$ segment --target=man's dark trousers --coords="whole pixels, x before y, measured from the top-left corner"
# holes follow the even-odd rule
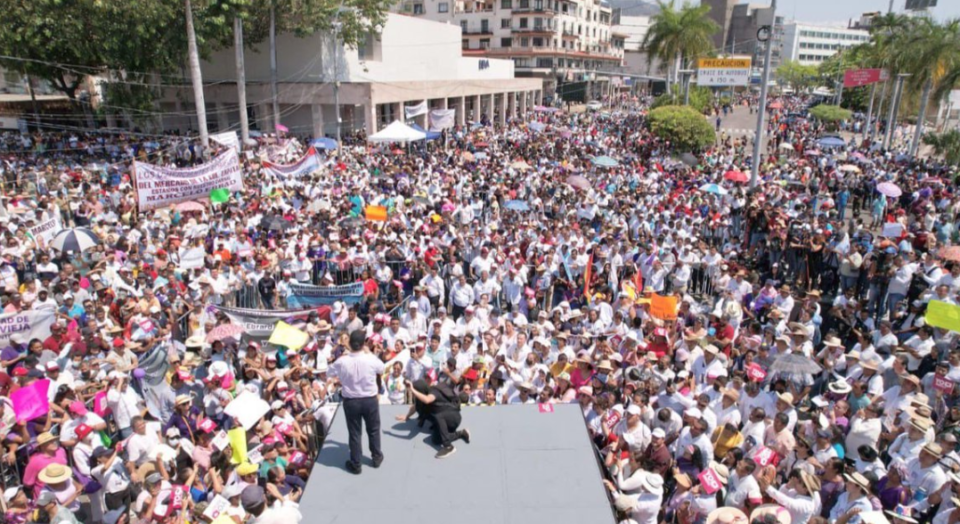
[[[372,397],[343,400],[343,408],[349,434],[350,461],[357,467],[361,467],[362,445],[361,426],[365,424],[371,453],[373,460],[382,457],[380,442],[380,417],[379,404],[376,397]]]
[[[442,447],[446,447],[451,445],[453,441],[461,438],[462,434],[458,429],[462,419],[460,413],[454,410],[450,410],[435,414],[431,417],[433,425],[432,438],[434,444]]]

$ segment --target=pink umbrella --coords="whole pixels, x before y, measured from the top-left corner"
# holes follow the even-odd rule
[[[289,132],[289,129],[285,126],[281,124],[275,124],[275,129],[280,132]]]
[[[805,150],[805,154],[809,156],[818,156],[822,153],[818,150],[807,150],[806,152]]]
[[[589,181],[585,178],[581,176],[577,175],[573,175],[567,178],[566,183],[576,188],[583,190],[588,190],[591,185]]]
[[[198,202],[194,201],[187,201],[176,204],[175,209],[180,212],[201,212],[205,210],[204,206]]]
[[[888,197],[896,198],[902,195],[901,189],[896,185],[890,182],[885,182],[878,184],[876,188],[878,192]]]

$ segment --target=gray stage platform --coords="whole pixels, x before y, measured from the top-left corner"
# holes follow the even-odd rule
[[[300,507],[306,524],[611,524],[615,521],[579,408],[575,405],[557,406],[553,413],[540,413],[536,406],[469,407],[462,411],[464,426],[471,430],[471,444],[456,442],[457,453],[447,459],[437,460],[428,434],[417,430],[415,422],[397,423],[394,416],[406,413],[406,406],[381,406],[382,444],[385,460],[379,469],[372,469],[365,434],[363,474],[353,475],[343,469],[348,453],[346,424],[342,414],[338,413],[309,480]]]

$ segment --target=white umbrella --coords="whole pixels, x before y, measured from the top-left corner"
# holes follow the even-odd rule
[[[55,249],[62,253],[70,251],[77,253],[85,251],[100,243],[100,240],[94,232],[86,228],[76,228],[72,229],[65,229],[59,232],[50,243],[50,247]]]

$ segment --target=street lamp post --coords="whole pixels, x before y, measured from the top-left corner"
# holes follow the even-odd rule
[[[894,127],[899,110],[899,106],[902,95],[904,79],[912,75],[905,73],[901,73],[897,75],[897,79],[894,87],[884,141],[883,149],[889,149],[892,145]]]
[[[756,187],[759,178],[760,158],[763,139],[763,132],[765,124],[766,98],[767,98],[772,56],[772,52],[774,43],[772,37],[772,26],[767,38],[763,72],[761,78],[761,90],[758,108],[758,113],[753,155],[751,167],[750,189]],[[776,20],[776,6],[777,0],[771,0],[771,21],[775,26]]]

